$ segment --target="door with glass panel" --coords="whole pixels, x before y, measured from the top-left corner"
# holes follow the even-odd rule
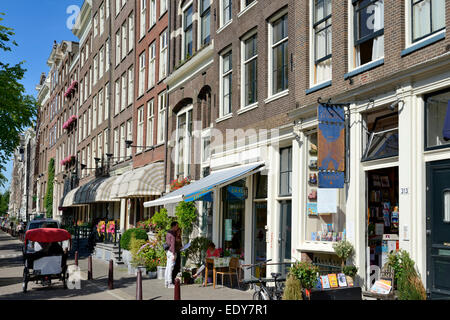
[[[450,299],[450,202],[450,160],[429,163],[427,166],[427,215],[426,219],[427,249],[427,293],[431,299]]]

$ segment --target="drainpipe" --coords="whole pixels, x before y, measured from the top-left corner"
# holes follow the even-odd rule
[[[168,128],[169,120],[168,122],[169,114],[169,106],[170,104],[169,93],[170,86],[166,84],[166,93],[167,91],[166,103],[167,107],[166,108],[166,117],[165,122],[166,120],[165,131],[165,166],[166,166],[164,174],[164,188],[166,187],[167,183],[168,169],[170,166],[168,167],[168,139],[169,141],[168,132],[169,134]],[[168,11],[168,35],[169,39],[168,44],[168,62],[166,67],[167,69],[167,74],[168,76],[170,72],[171,54],[171,23],[172,5],[172,1],[168,1],[169,6]],[[164,192],[165,194],[165,189]]]

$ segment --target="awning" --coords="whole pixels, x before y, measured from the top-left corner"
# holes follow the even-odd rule
[[[259,162],[255,164],[246,165],[225,169],[219,171],[213,172],[209,175],[201,179],[174,191],[158,199],[144,203],[144,207],[150,207],[164,205],[183,201],[187,202],[199,200],[204,196],[210,193],[214,188],[223,186],[229,184],[233,180],[247,176],[255,173],[264,167],[264,163]]]
[[[64,198],[63,202],[62,207],[71,207],[76,206],[74,203],[75,193],[82,187],[78,187],[68,192]]]
[[[92,180],[80,187],[80,189],[76,192],[74,202],[76,204],[87,204],[94,203],[95,201],[95,196],[96,192],[99,187],[107,178],[99,178]]]
[[[94,202],[117,202],[121,200],[113,198],[111,196],[111,190],[114,183],[119,177],[120,176],[114,176],[106,179],[102,181],[102,182],[97,189],[95,193],[95,197]]]
[[[164,189],[164,162],[156,162],[158,163],[153,163],[141,168],[130,171],[125,174],[118,180],[114,184],[115,188],[113,188],[115,192],[111,196],[118,198],[144,197],[149,196],[157,196],[161,195]]]

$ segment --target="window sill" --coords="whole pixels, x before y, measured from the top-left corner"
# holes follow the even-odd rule
[[[221,32],[233,22],[232,18],[231,20],[230,20],[216,31],[216,34],[219,34]]]
[[[289,95],[289,89],[288,89],[281,92],[271,96],[264,100],[264,103],[268,104],[269,103],[286,96]]]
[[[446,34],[445,30],[441,31],[441,32],[424,39],[404,49],[401,53],[401,57],[403,57],[423,48],[430,45],[435,43],[443,39],[445,39]]]
[[[327,80],[329,81],[323,82],[312,87],[306,90],[306,93],[307,95],[320,90],[330,86],[332,85],[332,81],[331,80]]]
[[[221,122],[229,119],[233,117],[233,114],[231,113],[228,114],[222,117],[215,120],[216,123],[220,123]]]
[[[344,79],[346,80],[352,77],[370,70],[375,68],[379,66],[384,64],[384,58],[382,58],[375,61],[368,63],[365,64],[359,67],[344,75]]]
[[[237,111],[238,116],[239,115],[252,110],[258,108],[258,102],[251,104]]]
[[[258,1],[255,1],[253,2],[242,10],[242,11],[238,13],[237,17],[239,18],[243,15],[258,3]]]

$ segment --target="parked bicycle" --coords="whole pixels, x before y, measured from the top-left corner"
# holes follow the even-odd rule
[[[284,284],[285,278],[281,278],[281,273],[271,273],[271,279],[267,278],[262,279],[260,271],[258,278],[251,275],[252,279],[244,280],[243,283],[252,285],[255,291],[253,295],[253,300],[282,300],[284,289]],[[265,265],[272,260],[266,260],[268,261],[247,266],[247,270],[259,266]],[[274,282],[274,286],[267,287],[266,285],[269,282]]]

